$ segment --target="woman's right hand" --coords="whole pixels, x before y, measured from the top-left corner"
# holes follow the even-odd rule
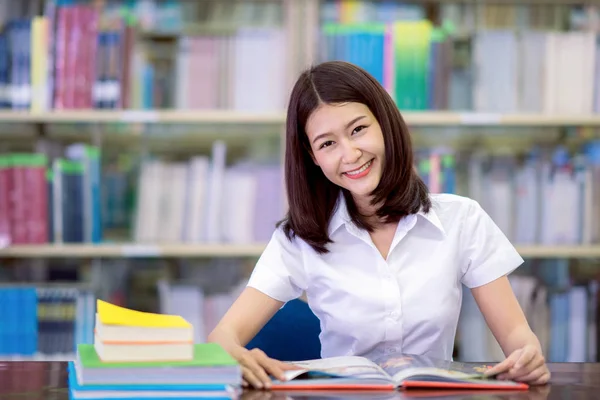
[[[270,388],[272,383],[270,375],[281,381],[285,380],[284,371],[297,369],[299,368],[291,364],[270,358],[260,349],[255,348],[251,350],[244,349],[235,357],[242,368],[243,380],[244,387],[251,386],[257,389]]]

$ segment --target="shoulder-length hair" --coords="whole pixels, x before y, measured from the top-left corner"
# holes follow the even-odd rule
[[[333,61],[319,64],[303,72],[293,87],[288,105],[286,125],[285,180],[289,210],[285,218],[278,225],[283,224],[283,230],[290,241],[296,235],[301,238],[318,253],[328,253],[326,245],[332,242],[329,236],[329,224],[341,190],[344,194],[349,215],[355,225],[369,231],[374,228],[358,211],[350,193],[329,181],[311,157],[311,150],[305,128],[308,119],[312,112],[322,104],[335,104],[351,102],[362,103],[369,108],[379,123],[383,134],[385,149],[385,159],[380,182],[372,193],[372,204],[379,204],[377,215],[387,222],[396,222],[406,215],[417,213],[421,208],[427,213],[431,205],[427,187],[418,175],[413,165],[413,153],[410,135],[407,127],[394,101],[376,79],[359,67],[346,62]]]

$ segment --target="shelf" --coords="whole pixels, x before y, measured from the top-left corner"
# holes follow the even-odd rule
[[[407,124],[414,126],[516,126],[549,127],[574,126],[600,126],[600,114],[584,115],[568,115],[534,114],[520,113],[512,114],[490,113],[464,112],[428,112],[430,111],[416,112],[411,111],[402,113]]]
[[[170,245],[118,244],[103,244],[95,245],[91,244],[39,245],[21,245],[0,249],[0,257],[25,258],[93,258],[97,257],[112,258],[134,258],[149,257],[153,258],[170,257],[198,257],[211,258],[250,257],[255,258],[260,256],[266,244],[257,243],[255,244],[174,244]],[[515,246],[523,258],[600,258],[600,245],[578,246],[527,246]]]
[[[515,246],[523,258],[600,258],[600,245],[568,245],[548,246],[526,245]]]
[[[27,258],[93,258],[97,257],[114,258],[127,258],[150,257],[156,258],[165,257],[216,257],[220,258],[235,257],[258,257],[265,248],[265,244],[176,244],[168,245],[136,244],[97,244],[50,244],[48,245],[21,245],[8,247],[0,250],[0,257]]]
[[[283,124],[285,120],[285,115],[281,113],[265,113],[243,112],[224,110],[72,110],[41,112],[10,111],[0,111],[0,122],[11,123],[174,123],[181,124],[185,123],[220,124]]]
[[[41,112],[9,111],[0,111],[0,123],[39,123],[43,124],[76,123],[111,123],[126,124],[130,123],[161,124],[253,125],[272,125],[283,126],[286,118],[285,112],[262,113],[221,110],[72,110]],[[565,126],[600,126],[600,114],[583,115],[555,115],[518,113],[514,114],[463,112],[427,111],[402,111],[405,121],[412,126],[552,126],[556,127]]]

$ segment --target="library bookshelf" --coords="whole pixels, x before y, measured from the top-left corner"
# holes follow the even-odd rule
[[[116,243],[114,244],[68,244],[16,245],[0,249],[0,257],[11,258],[166,258],[192,257],[205,258],[258,258],[267,244],[261,243],[239,244],[155,244]],[[594,245],[516,245],[518,252],[525,258],[600,258],[600,244]]]

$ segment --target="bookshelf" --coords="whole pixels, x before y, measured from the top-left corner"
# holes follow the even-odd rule
[[[182,10],[162,9],[145,0],[140,11],[134,1],[88,2],[102,8],[75,52],[95,48],[97,66],[74,62],[59,34],[42,52],[56,56],[52,61],[32,54],[31,72],[50,67],[48,76],[33,73],[30,96],[11,98],[12,88],[28,89],[2,72],[3,59],[11,55],[8,35],[0,36],[0,159],[4,154],[45,153],[48,167],[58,158],[73,162],[72,145],[86,144],[100,153],[99,172],[92,175],[107,197],[95,204],[83,196],[64,207],[86,214],[87,225],[77,227],[72,244],[45,238],[3,247],[3,228],[0,217],[0,272],[20,280],[30,271],[76,270],[101,290],[96,294],[156,310],[166,293],[191,293],[185,282],[196,284],[190,304],[204,298],[214,320],[204,323],[207,331],[235,296],[236,272],[248,268],[262,252],[273,224],[285,211],[281,171],[286,94],[299,71],[332,55],[364,65],[359,45],[346,47],[347,55],[322,49],[327,40],[358,32],[367,25],[369,33],[381,32],[373,23],[382,16],[394,16],[396,22],[417,17],[431,21],[428,48],[436,58],[451,48],[454,62],[437,62],[436,77],[430,78],[431,99],[418,104],[405,103],[396,80],[384,81],[397,99],[418,147],[418,168],[432,189],[448,191],[476,198],[509,235],[535,274],[514,278],[529,317],[549,311],[527,303],[533,286],[555,306],[558,291],[581,300],[582,277],[569,275],[581,263],[589,267],[587,297],[593,296],[593,282],[599,280],[600,235],[589,222],[598,221],[600,213],[593,207],[600,199],[575,197],[578,188],[591,195],[598,175],[596,164],[572,180],[561,174],[561,186],[539,185],[534,198],[548,200],[536,208],[518,201],[528,174],[561,169],[543,159],[578,168],[593,154],[586,146],[600,138],[600,90],[580,77],[600,76],[588,67],[578,78],[551,56],[538,56],[535,39],[525,44],[532,55],[524,61],[511,53],[529,29],[525,20],[544,32],[572,31],[600,32],[578,0],[530,0],[521,2],[428,0],[408,3],[390,13],[378,13],[364,1],[341,1],[338,15],[328,0],[264,0],[254,1],[181,1]],[[73,10],[59,2],[45,1],[30,5],[0,0],[0,21],[43,15],[59,20]],[[216,217],[209,224],[220,226],[213,238],[198,230],[182,227],[202,219],[182,198],[190,191],[222,192],[222,197],[195,197],[196,204],[210,203]],[[224,185],[196,187],[183,183],[183,168],[204,171],[217,163],[219,171],[214,177]],[[517,82],[539,81],[543,64],[557,66],[547,80],[559,80],[562,92],[544,82],[532,87]],[[407,98],[428,98],[420,88],[408,85]],[[100,206],[102,234],[93,237],[94,217]],[[163,276],[169,276],[170,289],[157,295],[156,287]],[[478,331],[471,326],[462,327],[463,341],[480,342],[482,335],[469,339],[464,333]],[[556,48],[586,49],[583,44],[567,47],[560,34]],[[478,361],[498,355],[487,348],[478,354]],[[411,76],[422,78],[426,67],[418,63]],[[73,84],[70,76],[86,77],[84,88]],[[41,222],[44,204],[31,204]],[[570,302],[587,311],[592,321],[592,305]],[[495,52],[499,68],[514,75],[494,73]],[[52,171],[66,171],[72,179],[72,163]],[[522,65],[531,62],[534,68],[522,77]],[[575,64],[582,52],[573,50],[569,60]],[[40,170],[35,170],[40,189],[45,181]],[[564,354],[551,353],[552,361],[567,359]],[[498,40],[486,31],[505,30]],[[257,207],[239,207],[249,197]],[[544,334],[548,324],[531,323]],[[402,53],[411,54],[410,46],[399,43]],[[259,188],[256,177],[263,173],[268,175]],[[46,85],[54,84],[53,94],[44,92]],[[597,359],[591,344],[588,359]],[[31,97],[40,90],[50,96]],[[558,337],[565,349],[573,345]],[[57,33],[70,35],[57,24]],[[598,49],[589,47],[586,54],[595,54]],[[32,198],[28,192],[21,192],[22,199]],[[589,67],[591,56],[580,63]],[[517,68],[506,64],[519,59]],[[572,324],[565,316],[561,326]],[[38,20],[34,36],[40,37]],[[18,218],[27,216],[21,207]],[[537,272],[553,277],[541,279]],[[29,50],[39,49],[38,41]]]

